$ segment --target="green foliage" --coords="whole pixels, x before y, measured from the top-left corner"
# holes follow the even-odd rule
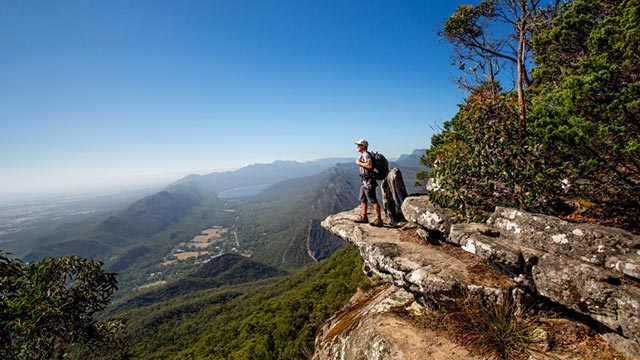
[[[74,346],[85,346],[85,352],[98,353],[106,347],[112,348],[115,343],[123,346],[111,355],[121,354],[123,358],[126,352],[125,340],[121,337],[122,327],[117,321],[97,322],[93,316],[106,308],[113,293],[117,288],[116,274],[103,272],[102,263],[74,256],[59,258],[45,258],[42,262],[23,264],[18,260],[7,258],[0,253],[0,342],[0,357],[8,359],[55,359],[68,357]]]
[[[544,209],[552,205],[548,196],[556,191],[548,180],[550,175],[538,144],[522,140],[520,135],[517,98],[512,94],[493,95],[496,91],[482,91],[482,89],[470,96],[453,119],[445,124],[443,131],[432,138],[432,146],[426,153],[422,160],[423,164],[434,167],[429,173],[420,173],[419,179],[431,178],[430,198],[439,205],[458,210],[463,217],[476,220],[483,218],[497,206],[507,206],[528,209]]]
[[[496,15],[494,5],[496,1],[491,1],[483,1],[476,7],[469,5],[462,5],[458,7],[453,15],[447,19],[444,25],[444,31],[442,35],[446,37],[448,41],[455,44],[458,42],[467,48],[473,44],[478,44],[477,38],[483,36],[482,18],[491,18]]]
[[[613,217],[623,214],[638,219],[640,196],[640,164],[638,155],[640,148],[640,79],[640,31],[637,25],[640,21],[640,2],[636,0],[622,1],[600,0],[580,0],[574,2],[553,24],[551,29],[536,39],[536,51],[538,63],[535,73],[541,84],[534,92],[537,97],[534,108],[539,141],[545,144],[551,158],[557,159],[553,164],[572,186],[566,196],[580,198],[599,204],[600,216]]]
[[[496,206],[508,206],[554,214],[580,209],[587,216],[633,228],[640,219],[640,164],[638,155],[640,148],[640,32],[640,2],[636,0],[578,0],[570,3],[548,25],[536,28],[533,52],[536,66],[533,70],[534,79],[527,91],[529,113],[526,132],[517,132],[517,102],[513,94],[497,91],[492,81],[476,87],[454,118],[445,124],[442,132],[433,137],[431,147],[422,159],[423,164],[434,167],[431,173],[421,173],[416,180],[431,183],[429,187],[431,198],[440,205],[458,210],[463,217],[477,220]],[[574,204],[590,204],[578,209]]]

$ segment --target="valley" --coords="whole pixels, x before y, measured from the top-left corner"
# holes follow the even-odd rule
[[[190,354],[200,348],[225,358],[238,347],[244,346],[226,338],[226,333],[256,326],[278,328],[288,323],[287,346],[293,355],[315,334],[316,327],[343,304],[362,280],[360,257],[350,249],[345,250],[345,243],[318,225],[327,215],[356,207],[360,180],[357,169],[349,158],[349,163],[336,163],[330,160],[301,164],[282,162],[255,165],[232,172],[188,177],[168,186],[162,191],[142,197],[122,209],[73,223],[63,224],[33,238],[26,257],[31,262],[43,257],[76,254],[104,261],[106,270],[117,274],[119,288],[104,316],[126,318],[135,354],[141,358],[167,358],[181,353]],[[389,165],[399,167],[407,180],[415,178],[417,157],[408,155]],[[223,350],[209,348],[211,336],[226,344]],[[294,325],[288,317],[306,318]],[[300,308],[311,309],[305,314],[295,313]],[[254,333],[240,335],[246,339],[253,338]],[[417,191],[410,184],[406,184],[409,191]],[[250,318],[250,313],[260,314]]]
[[[182,278],[224,255],[238,255],[285,272],[292,272],[327,258],[345,243],[327,234],[318,225],[318,221],[330,214],[356,207],[359,182],[357,169],[351,162],[335,164],[332,158],[309,163],[277,162],[270,164],[259,164],[231,172],[188,177],[178,181],[159,192],[139,199],[124,209],[110,215],[56,227],[43,236],[35,237],[29,251],[23,251],[25,261],[36,261],[45,256],[60,256],[75,254],[103,261],[107,270],[118,273],[119,289],[114,299],[123,299]],[[398,166],[408,179],[414,179],[420,152],[404,156],[390,166]],[[270,186],[264,183],[265,179],[277,181]],[[412,184],[407,184],[408,191],[412,191]]]

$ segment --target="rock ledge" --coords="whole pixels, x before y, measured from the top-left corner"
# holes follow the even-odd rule
[[[456,224],[452,213],[431,204],[426,196],[407,197],[402,204],[403,215],[410,222],[401,227],[387,227],[377,228],[367,224],[357,224],[353,221],[359,213],[359,209],[328,216],[321,225],[334,234],[358,247],[365,262],[365,271],[414,294],[433,298],[446,297],[453,291],[464,288],[498,299],[514,288],[551,301],[589,317],[609,330],[602,336],[619,351],[635,357],[640,357],[640,237],[619,229],[587,224],[573,224],[554,217],[498,207],[486,224]],[[437,234],[448,243],[436,245],[420,240],[418,233],[425,237]]]

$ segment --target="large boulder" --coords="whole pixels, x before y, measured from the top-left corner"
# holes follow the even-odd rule
[[[452,224],[447,240],[501,268],[517,282],[536,294],[589,317],[610,329],[605,337],[616,349],[640,357],[640,287],[638,282],[640,270],[639,237],[623,230],[591,224],[573,224],[551,216],[536,214],[505,208],[497,208],[486,224]]]
[[[640,290],[637,285],[619,277],[614,273],[589,263],[576,260],[567,257],[545,254],[539,260],[532,270],[534,281],[539,294],[580,313],[587,315],[636,343],[640,343]]]
[[[433,204],[426,195],[422,196],[414,196],[406,198],[402,205],[402,211],[406,220],[418,224],[423,227],[430,230],[438,231],[444,234],[449,234],[451,225],[455,222],[455,215],[451,210],[445,209]]]
[[[407,197],[407,193],[402,174],[399,169],[393,168],[382,182],[381,186],[381,190],[384,214],[386,218],[387,223],[394,225],[405,220],[401,208],[402,204]]]
[[[529,274],[533,265],[537,263],[537,258],[543,253],[539,251],[515,244],[508,238],[502,236],[493,228],[485,224],[468,223],[452,224],[450,233],[447,240],[452,243],[461,246],[462,249],[479,256],[496,265],[508,272],[514,274]]]

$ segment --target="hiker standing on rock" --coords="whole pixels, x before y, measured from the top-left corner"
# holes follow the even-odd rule
[[[368,202],[372,202],[377,218],[370,224],[374,226],[382,226],[381,211],[376,195],[377,182],[374,177],[372,156],[368,151],[368,143],[365,139],[361,139],[356,142],[358,151],[362,155],[355,161],[359,168],[361,180],[361,185],[359,195],[359,199],[361,203],[362,215],[354,222],[359,223],[368,223],[367,211],[368,207]]]

